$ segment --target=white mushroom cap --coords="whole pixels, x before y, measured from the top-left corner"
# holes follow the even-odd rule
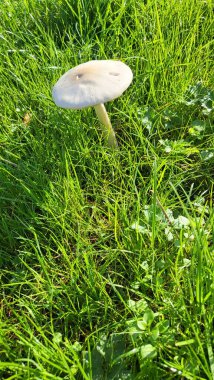
[[[52,93],[55,104],[60,107],[65,108],[79,109],[90,106],[94,106],[114,99],[118,97],[127,89],[131,82],[133,77],[131,69],[125,64],[120,61],[106,60],[94,60],[79,65],[71,69],[60,78],[55,85]]]

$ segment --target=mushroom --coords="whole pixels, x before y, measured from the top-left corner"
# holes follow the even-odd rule
[[[94,106],[98,118],[101,123],[103,132],[109,147],[116,148],[117,146],[117,142],[114,131],[104,105],[105,102],[110,101],[118,97],[127,89],[131,82],[133,77],[131,69],[125,64],[120,61],[106,60],[93,60],[79,65],[66,72],[57,82],[53,88],[52,95],[56,105],[63,108],[80,109],[90,106]]]

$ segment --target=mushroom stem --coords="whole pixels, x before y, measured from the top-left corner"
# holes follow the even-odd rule
[[[101,123],[103,133],[109,147],[113,148],[114,149],[118,147],[117,141],[115,135],[115,133],[113,129],[108,115],[105,107],[103,103],[99,104],[94,106],[98,118]]]

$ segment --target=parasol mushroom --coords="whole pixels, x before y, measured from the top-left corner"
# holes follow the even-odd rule
[[[90,106],[94,106],[98,119],[100,120],[105,137],[109,146],[113,148],[117,148],[117,142],[114,131],[104,105],[104,103],[112,100],[118,97],[127,89],[131,82],[133,77],[131,69],[125,64],[120,61],[106,60],[93,60],[79,65],[66,72],[57,82],[53,88],[53,98],[56,105],[63,108],[80,109]]]

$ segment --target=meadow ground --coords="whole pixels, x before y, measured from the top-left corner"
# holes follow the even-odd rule
[[[108,380],[131,379],[214,379],[213,332],[214,302],[213,187],[214,181],[213,58],[213,5],[211,0],[164,1],[160,0],[43,0],[2,0],[0,8],[0,76],[1,117],[0,172],[0,306],[0,379],[58,380],[63,379]],[[131,67],[134,74],[133,83],[121,98],[107,104],[120,148],[115,152],[106,147],[101,136],[99,123],[93,109],[74,111],[57,108],[52,100],[51,89],[62,73],[74,66],[92,59],[120,59]]]

